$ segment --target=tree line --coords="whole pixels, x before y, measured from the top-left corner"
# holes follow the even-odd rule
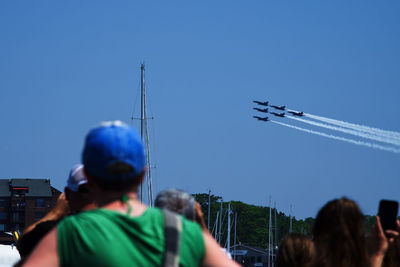
[[[237,217],[236,228],[236,244],[242,244],[266,249],[268,245],[269,235],[269,221],[270,207],[264,206],[259,206],[247,204],[240,201],[230,201],[231,207],[231,231],[230,246],[234,245],[235,212]],[[228,223],[227,214],[229,202],[224,202],[220,196],[210,195],[210,215],[209,230],[214,236],[217,231],[216,226],[217,213],[219,213],[222,201],[221,234],[221,246],[226,247],[227,245]],[[271,207],[271,220],[272,224],[271,237],[271,245],[278,246],[279,242],[289,233],[290,227],[290,216]],[[312,238],[312,229],[315,219],[311,217],[303,219],[297,219],[292,216],[292,232],[301,233]],[[209,195],[204,193],[192,194],[196,200],[201,206],[206,224],[208,224],[208,203]],[[368,232],[375,220],[374,216],[365,215],[365,227]]]

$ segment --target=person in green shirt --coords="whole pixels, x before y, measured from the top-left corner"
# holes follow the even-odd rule
[[[41,241],[29,257],[23,266],[202,266],[239,266],[227,257],[217,243],[207,231],[202,231],[198,224],[161,210],[147,207],[138,200],[138,187],[142,183],[146,170],[146,166],[144,149],[140,138],[134,129],[119,121],[105,123],[91,130],[86,137],[82,155],[82,161],[92,197],[99,208],[94,210],[86,211],[66,218]]]

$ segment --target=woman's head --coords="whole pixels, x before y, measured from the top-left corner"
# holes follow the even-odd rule
[[[315,252],[314,245],[311,239],[304,235],[300,234],[289,234],[280,242],[278,250],[277,259],[277,267],[307,267],[312,266],[315,256]]]
[[[365,262],[367,258],[365,236],[363,225],[363,216],[357,204],[352,200],[345,198],[331,200],[318,212],[313,229],[313,236],[315,243],[319,265],[328,266],[364,266]]]

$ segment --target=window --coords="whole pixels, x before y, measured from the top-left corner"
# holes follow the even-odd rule
[[[261,256],[258,256],[257,259],[258,264],[259,263],[262,262]]]
[[[45,207],[45,199],[41,198],[37,198],[36,200],[35,198],[35,207]]]
[[[0,213],[0,220],[6,220],[7,218],[7,213],[3,211],[1,212]]]
[[[5,231],[5,224],[0,224],[0,231]]]
[[[19,220],[19,213],[18,212],[14,212],[13,215],[12,219],[13,221],[14,222],[18,222]]]
[[[22,187],[12,187],[12,191],[14,196],[24,195],[29,192],[29,188],[28,187],[24,187],[20,186]]]
[[[0,199],[0,207],[6,207],[10,204],[9,203],[7,199]]]
[[[25,203],[23,202],[19,202],[21,203],[17,203],[16,206],[18,208],[24,208],[25,207]]]

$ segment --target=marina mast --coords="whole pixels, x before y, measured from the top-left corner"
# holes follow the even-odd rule
[[[210,232],[210,220],[211,204],[211,190],[209,190],[208,195],[208,214],[207,227]]]
[[[272,227],[271,229],[272,225],[271,226],[272,222],[271,213],[272,199],[270,195],[269,200],[269,219],[268,236],[268,267],[271,267],[271,262],[272,254],[271,245],[272,241],[271,237]]]
[[[145,66],[142,62],[141,67],[141,118],[140,116],[141,124],[141,136],[143,144],[145,144],[145,149],[147,166],[146,179],[147,177],[148,204],[150,207],[153,206],[152,182],[151,173],[150,150],[149,143],[148,128],[147,121],[148,119],[147,114],[146,103],[145,80]],[[140,188],[140,201],[143,202],[143,182]]]
[[[230,252],[230,241],[231,225],[230,217],[231,211],[231,202],[229,202],[228,205],[228,221],[227,226],[228,224],[227,235],[227,250],[229,254]]]

